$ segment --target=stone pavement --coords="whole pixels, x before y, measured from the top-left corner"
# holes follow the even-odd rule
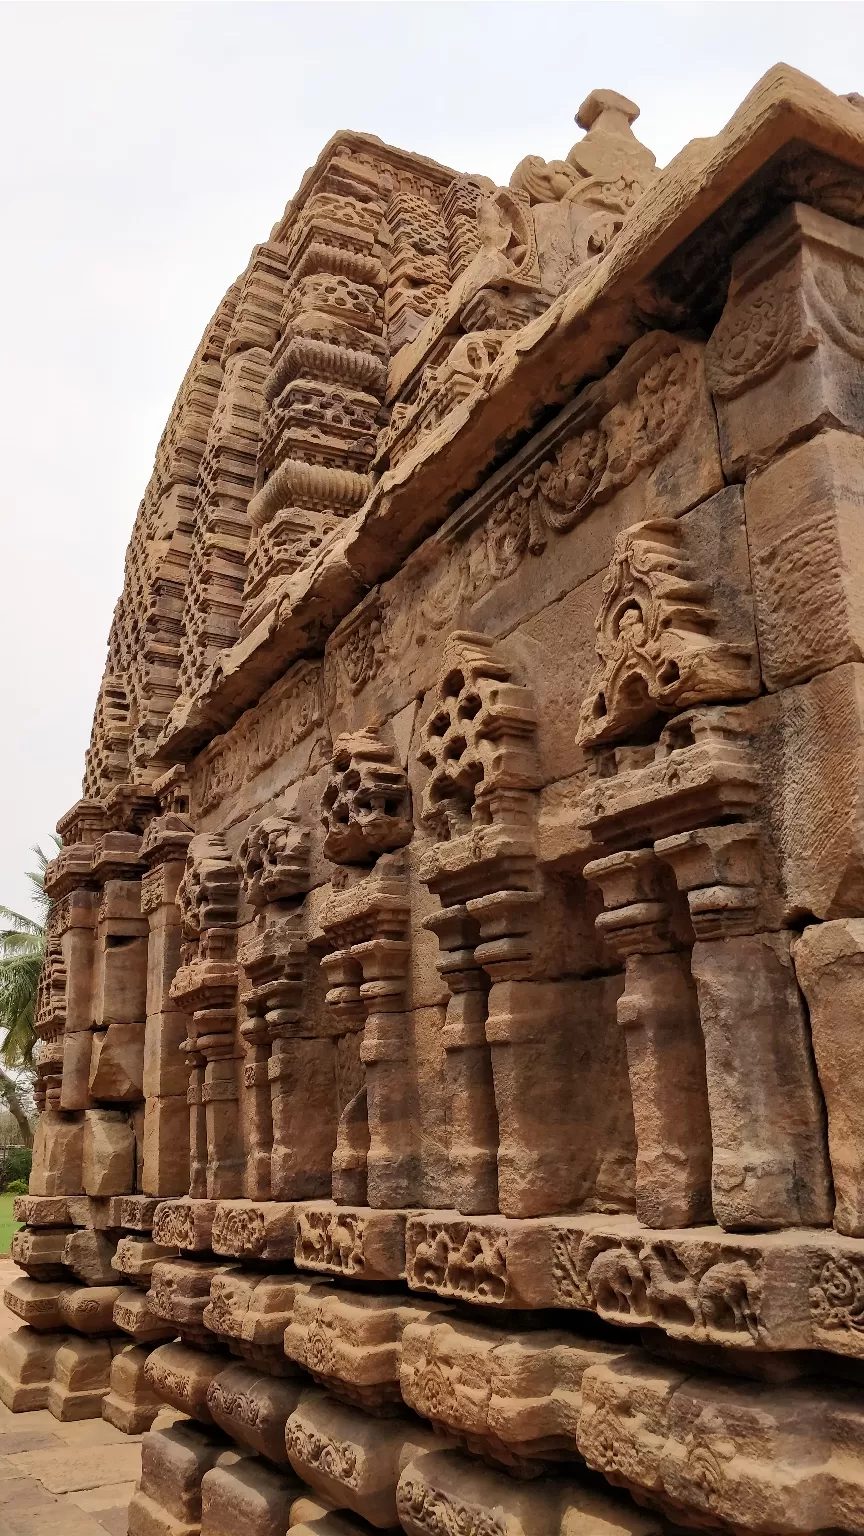
[[[139,1475],[141,1436],[129,1437],[100,1419],[62,1424],[44,1410],[15,1415],[0,1403],[0,1536],[107,1536],[126,1536],[127,1507]],[[9,1259],[0,1259],[0,1292],[20,1272]],[[0,1338],[20,1326],[20,1321],[0,1305]]]

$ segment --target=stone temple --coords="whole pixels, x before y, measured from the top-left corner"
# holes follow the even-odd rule
[[[662,172],[632,130],[638,107],[612,90],[593,90],[576,117],[584,136],[557,162],[526,155],[505,188],[353,132],[336,133],[209,323],[172,408],[132,532],[79,801],[62,817],[38,1020],[40,1122],[7,1303],[23,1322],[0,1355],[0,1397],[8,1407],[148,1429],[129,1536],[532,1536],[659,1536],[659,1532],[864,1533],[864,99],[837,96],[782,64],[764,76],[717,138],[692,141]]]

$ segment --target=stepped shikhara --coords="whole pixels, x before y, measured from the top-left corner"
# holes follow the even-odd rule
[[[14,1409],[104,1416],[132,1433],[170,1404],[179,1417],[146,1438],[130,1536],[342,1536],[398,1528],[410,1536],[594,1536],[597,1532],[864,1533],[864,112],[782,65],[765,76],[716,139],[694,141],[662,172],[632,131],[637,107],[611,90],[593,91],[577,116],[584,135],[560,162],[526,156],[505,188],[347,131],[334,137],[213,317],[180,388],[133,531],[80,800],[62,819],[38,1022],[40,1122],[8,1303],[24,1322],[0,1356],[0,1398]]]

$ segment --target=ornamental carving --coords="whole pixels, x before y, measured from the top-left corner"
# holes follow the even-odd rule
[[[802,301],[800,278],[796,271],[788,271],[759,282],[742,298],[728,304],[706,347],[706,378],[712,393],[724,399],[734,398],[757,382],[770,376],[788,359],[812,350],[818,343],[818,333],[810,323]]]
[[[239,857],[245,893],[251,905],[259,909],[271,902],[301,897],[307,892],[309,881],[309,831],[302,826],[298,814],[288,814],[267,817],[250,829],[239,850]]]
[[[754,691],[752,651],[713,640],[711,633],[718,621],[710,585],[701,579],[686,554],[680,521],[656,518],[617,535],[613,557],[603,584],[603,599],[595,624],[595,648],[601,661],[591,679],[581,710],[577,744],[589,746],[630,737],[657,715],[711,700],[748,697]]]
[[[431,771],[422,796],[422,818],[445,839],[463,834],[473,824],[488,825],[496,819],[507,796],[536,788],[537,768],[535,751],[536,707],[530,690],[511,681],[511,668],[497,658],[490,643],[481,635],[456,631],[447,640],[443,660],[444,674],[435,692],[432,709],[420,733],[418,760]]]
[[[219,835],[199,834],[189,844],[186,869],[178,891],[178,901],[185,935],[190,938],[198,936],[208,929],[231,926],[236,923],[239,876],[224,839]]]
[[[413,834],[410,794],[406,773],[396,761],[393,750],[372,728],[339,736],[334,744],[329,779],[322,798],[322,823],[325,829],[324,856],[337,864],[364,864],[372,862],[378,855],[405,846]]]

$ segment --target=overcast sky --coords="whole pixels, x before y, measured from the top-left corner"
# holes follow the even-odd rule
[[[525,153],[562,157],[579,134],[572,117],[592,87],[614,87],[641,104],[637,133],[664,164],[689,138],[717,133],[761,73],[781,59],[839,91],[864,90],[864,7],[856,3],[529,3],[42,3],[0,4],[0,212],[2,531],[3,750],[0,756],[0,903],[26,908],[28,847],[48,843],[55,821],[77,798],[113,604],[120,590],[124,551],[161,429],[190,356],[220,296],[280,213],[325,141],[339,127],[355,128],[503,183]]]

